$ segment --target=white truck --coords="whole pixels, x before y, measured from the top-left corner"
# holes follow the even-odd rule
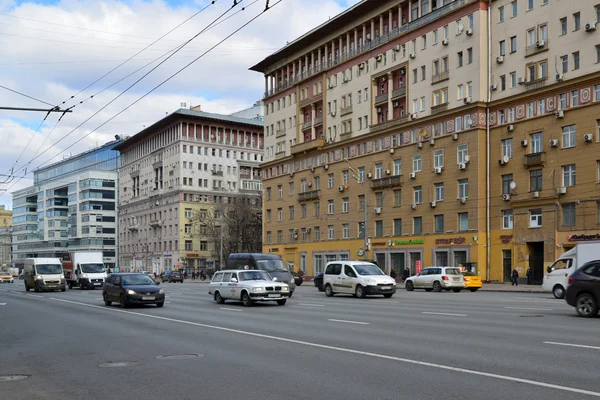
[[[555,298],[561,299],[565,297],[566,291],[568,284],[568,277],[587,262],[600,259],[600,241],[592,241],[577,243],[574,247],[563,254],[551,265],[547,269],[542,285],[542,289],[547,292],[552,292]]]
[[[60,259],[56,258],[29,258],[24,260],[24,283],[26,291],[33,289],[37,292],[44,290],[52,291],[57,290],[65,291],[65,281]]]
[[[82,289],[88,288],[93,289],[102,287],[107,275],[103,260],[103,256],[102,252],[73,252],[69,254],[69,260],[64,260],[62,265],[68,287],[71,289],[76,286]]]

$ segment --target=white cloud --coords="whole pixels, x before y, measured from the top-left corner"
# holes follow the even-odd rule
[[[65,152],[75,154],[112,139],[115,134],[133,134],[178,108],[182,102],[192,105],[201,104],[204,111],[231,113],[247,107],[263,96],[264,84],[262,76],[248,68],[302,34],[343,10],[339,3],[354,4],[359,0],[284,0],[246,28],[112,121],[99,128],[101,124],[264,9],[265,0],[241,2],[247,8],[200,36],[124,95],[56,146],[49,147],[96,112],[147,71],[148,67],[90,100],[86,99],[187,40],[231,6],[232,0],[218,0],[214,4],[161,41],[66,104],[70,106],[84,100],[59,122],[41,150],[47,152],[28,165],[28,171],[47,161],[56,162],[67,147],[93,130],[99,129]],[[161,1],[66,0],[48,5],[0,0],[0,84],[54,104],[61,103],[192,15],[205,5],[204,1],[174,5]],[[0,111],[0,175],[8,172],[44,117],[43,113]],[[31,159],[52,128],[59,115],[54,113],[47,119],[16,167],[22,167]],[[0,105],[16,107],[48,107],[42,104],[0,89]],[[10,191],[31,185],[32,179],[21,179]],[[0,204],[11,204],[11,195],[2,194]],[[7,189],[8,185],[0,183],[0,190]],[[241,9],[238,5],[227,16]]]

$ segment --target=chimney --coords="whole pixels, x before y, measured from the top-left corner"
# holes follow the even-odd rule
[[[191,105],[190,110],[197,111],[201,111],[201,105],[196,105],[198,106],[192,106]]]

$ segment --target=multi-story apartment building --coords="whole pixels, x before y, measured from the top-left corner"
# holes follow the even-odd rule
[[[12,266],[12,228],[6,227],[0,227],[0,266],[4,265],[8,267]]]
[[[12,210],[7,210],[4,205],[0,205],[0,227],[3,228],[11,227],[12,225],[12,214],[13,214]]]
[[[68,158],[34,171],[34,185],[13,193],[13,258],[16,260],[29,257],[52,257],[67,258],[68,251],[102,251],[105,265],[110,268],[114,268],[116,264],[117,238],[117,187],[119,155],[113,148],[118,142],[113,141],[89,151]]]
[[[265,163],[263,167],[264,203],[264,252],[280,253],[288,263],[312,275],[321,271],[328,260],[362,258],[375,259],[388,270],[410,268],[413,272],[426,265],[462,265],[477,271],[485,280],[506,280],[515,267],[523,274],[529,266],[539,282],[545,266],[577,240],[592,237],[600,230],[598,181],[600,74],[596,71],[600,53],[595,28],[599,10],[592,1],[562,2],[543,0],[462,0],[450,1],[408,0],[404,1],[361,2],[299,38],[251,68],[265,74]],[[575,187],[575,169],[585,176]],[[522,162],[510,161],[520,155]]]
[[[180,109],[126,140],[116,147],[121,153],[120,188],[120,263],[124,268],[137,270],[142,269],[160,272],[170,269],[188,269],[217,267],[220,256],[211,241],[192,231],[193,216],[209,215],[216,204],[228,204],[241,193],[259,193],[262,189],[260,164],[263,160],[263,121],[203,112],[196,107],[189,110]]]

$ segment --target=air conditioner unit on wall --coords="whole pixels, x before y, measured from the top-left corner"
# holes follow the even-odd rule
[[[591,134],[585,134],[584,137],[584,141],[588,143],[591,143],[593,140],[593,135]]]
[[[593,22],[586,23],[585,26],[585,31],[588,32],[592,32],[596,30],[596,26],[597,22],[595,21],[591,21]]]
[[[504,201],[509,201],[510,199],[510,194],[503,194],[503,196],[502,196]]]

